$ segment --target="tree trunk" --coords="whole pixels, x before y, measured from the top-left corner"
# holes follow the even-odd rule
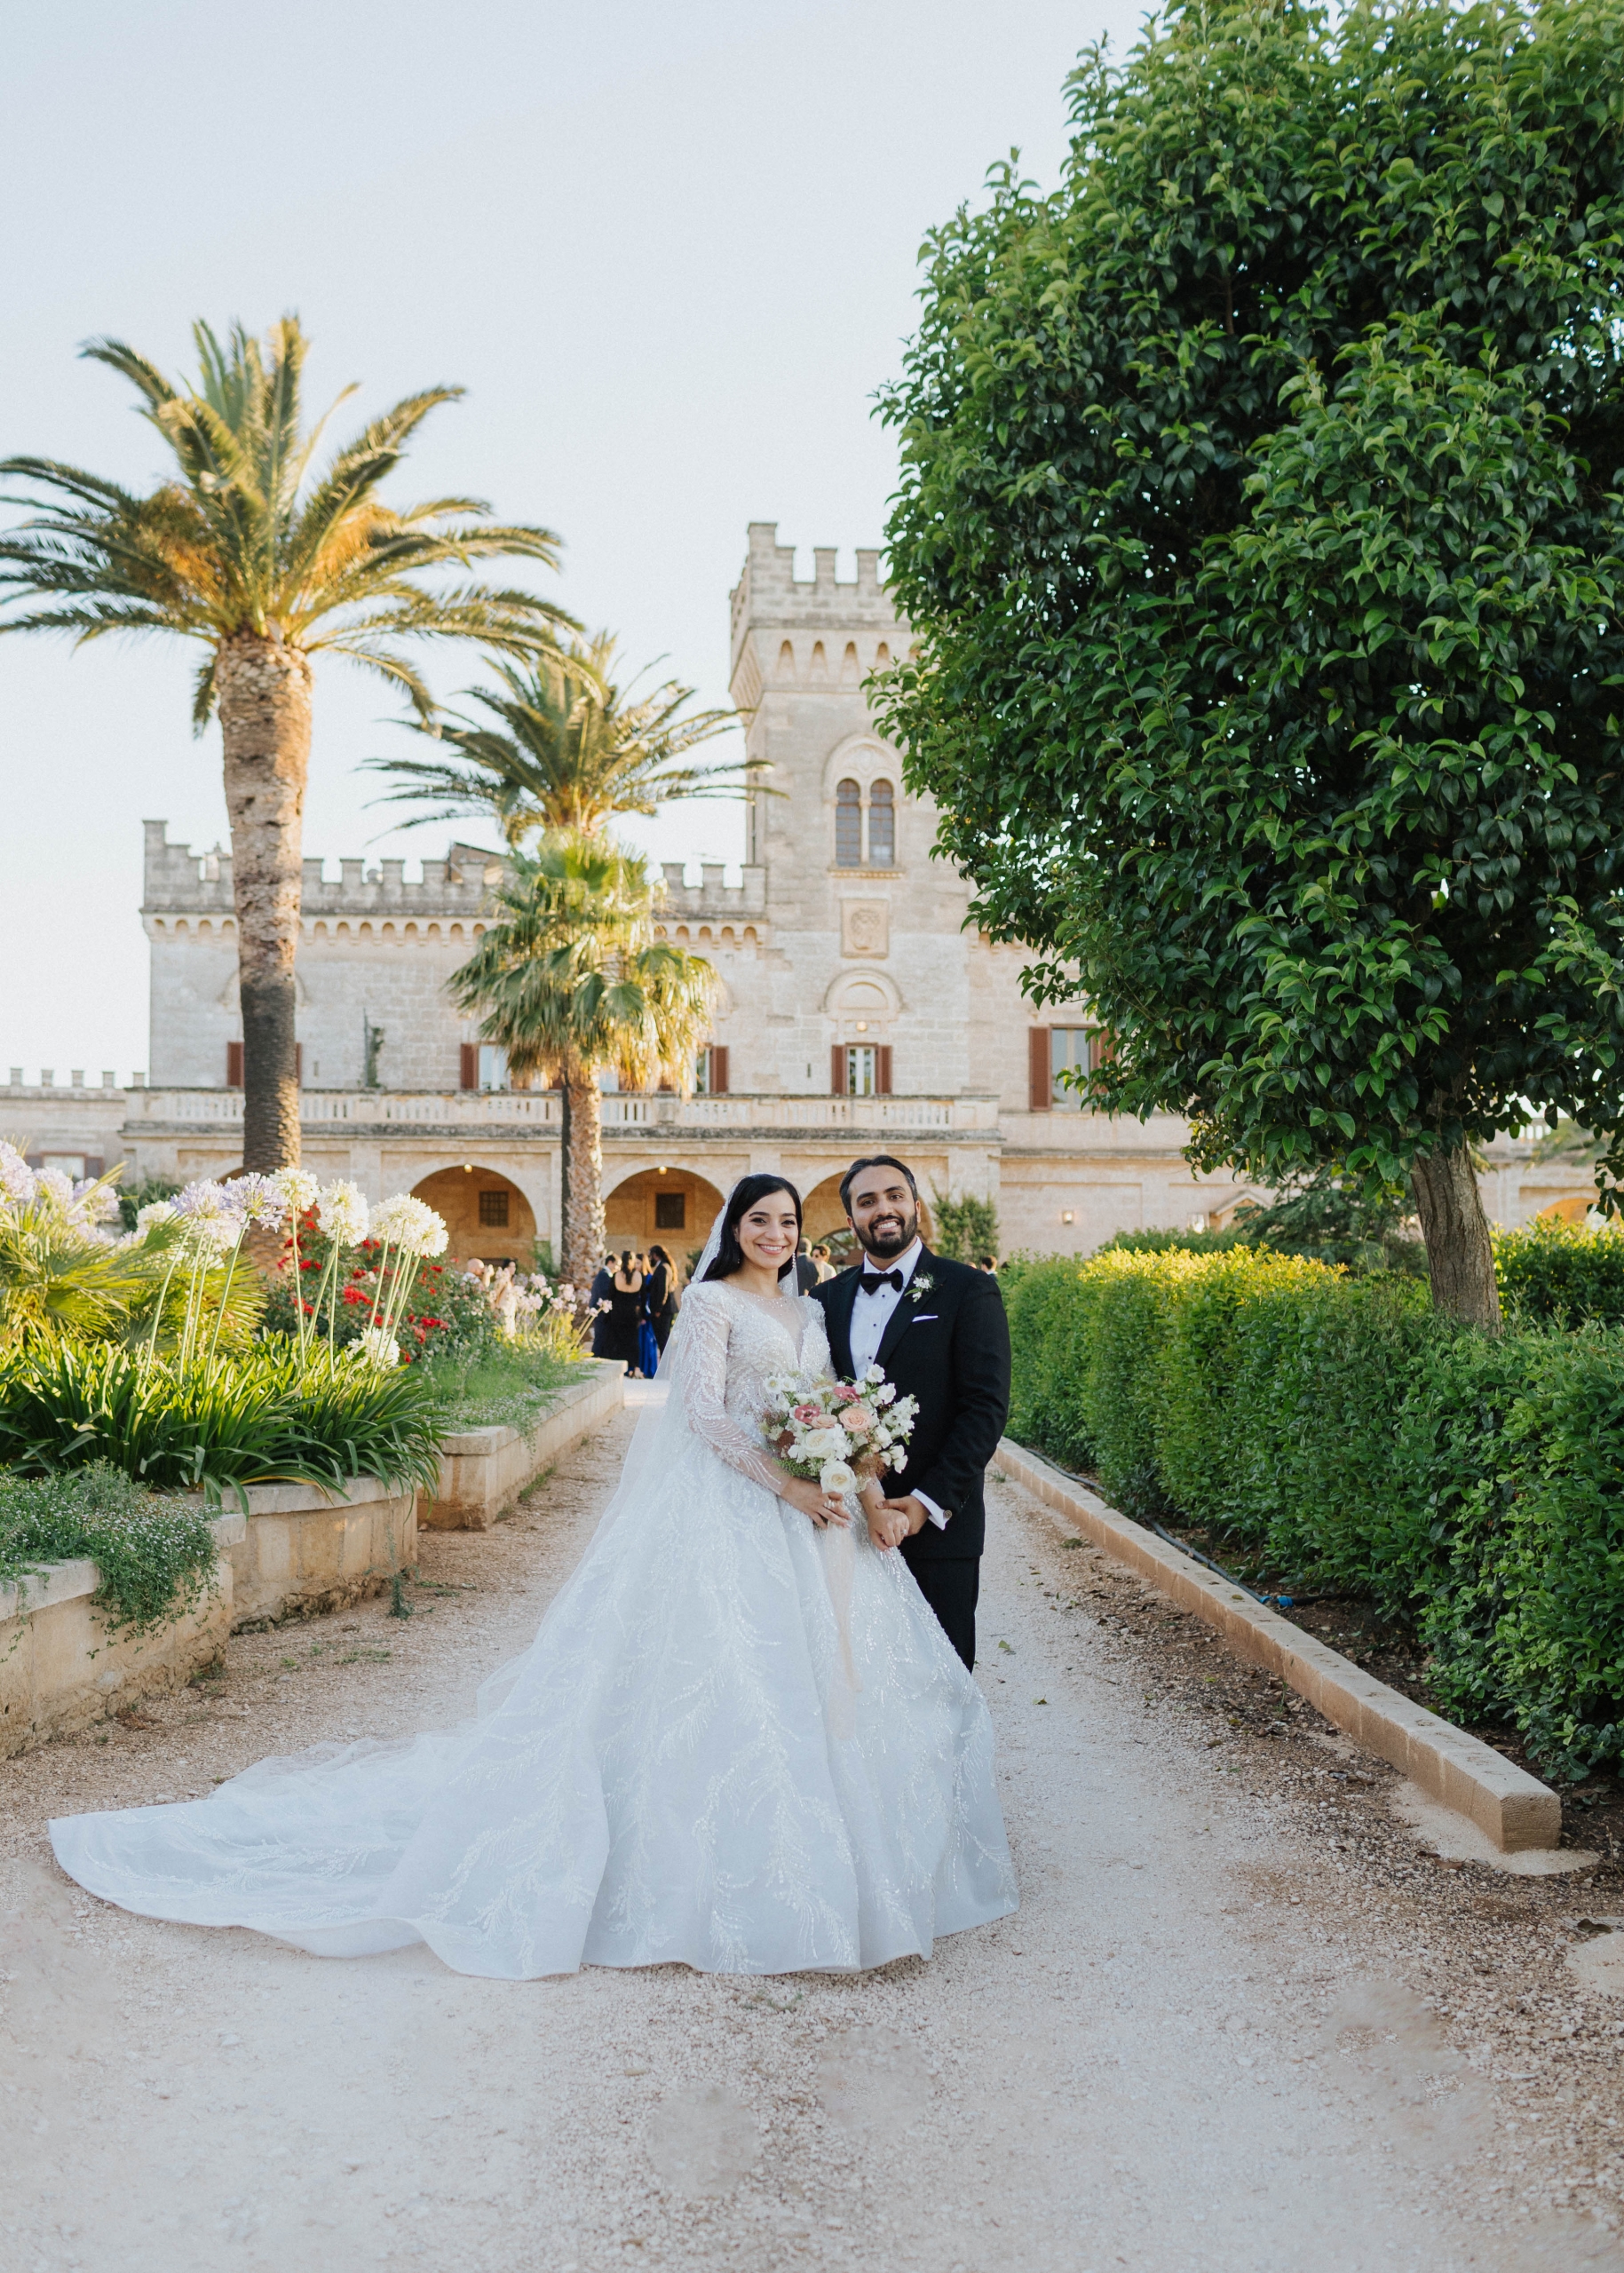
[[[312,671],[305,653],[277,641],[241,634],[222,645],[218,682],[239,939],[239,979],[243,1035],[243,1165],[259,1172],[297,1164],[300,1157],[299,1090],[296,1057],[295,968],[299,937],[303,806],[310,750]]]
[[[1435,1308],[1497,1334],[1501,1324],[1491,1242],[1476,1176],[1467,1150],[1460,1148],[1416,1160],[1411,1172],[1426,1249]]]
[[[592,1070],[568,1069],[564,1075],[566,1120],[564,1182],[568,1196],[564,1232],[564,1275],[583,1292],[590,1287],[600,1266],[605,1250],[600,1095]]]

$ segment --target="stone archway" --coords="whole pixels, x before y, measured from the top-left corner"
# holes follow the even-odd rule
[[[537,1227],[530,1204],[517,1184],[495,1168],[477,1162],[471,1168],[448,1168],[424,1177],[413,1187],[413,1196],[425,1201],[445,1218],[449,1234],[447,1260],[463,1263],[478,1258],[495,1264],[511,1261],[521,1269],[530,1268]]]
[[[615,1186],[605,1198],[606,1243],[610,1249],[628,1247],[645,1252],[652,1242],[664,1246],[685,1278],[689,1256],[701,1247],[725,1195],[706,1179],[688,1170],[672,1166],[635,1173]]]
[[[1557,1222],[1570,1225],[1583,1225],[1596,1204],[1596,1192],[1594,1188],[1588,1192],[1564,1197],[1540,1208],[1536,1221]]]

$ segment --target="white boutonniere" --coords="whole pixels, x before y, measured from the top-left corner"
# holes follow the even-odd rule
[[[925,1295],[932,1290],[934,1284],[932,1277],[928,1273],[915,1273],[910,1283],[908,1290],[908,1300],[915,1303]]]

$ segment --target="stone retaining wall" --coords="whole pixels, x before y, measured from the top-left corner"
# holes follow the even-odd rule
[[[447,1437],[441,1446],[440,1484],[432,1502],[421,1505],[417,1520],[429,1528],[487,1530],[512,1508],[523,1492],[564,1450],[622,1406],[627,1382],[622,1360],[594,1360],[589,1375],[566,1386],[552,1410],[527,1432],[503,1426],[479,1427]]]
[[[234,1580],[233,1629],[324,1613],[382,1590],[396,1572],[416,1561],[417,1495],[415,1491],[397,1492],[374,1478],[353,1478],[342,1497],[311,1485],[286,1484],[247,1487],[249,1507],[242,1537],[231,1549]]]
[[[88,1558],[56,1563],[0,1590],[0,1756],[9,1756],[56,1735],[82,1728],[145,1697],[173,1691],[220,1656],[234,1620],[234,1556],[245,1540],[249,1525],[241,1513],[218,1517],[212,1525],[218,1551],[213,1591],[195,1609],[172,1622],[141,1635],[111,1635],[91,1599],[101,1581],[98,1566]]]

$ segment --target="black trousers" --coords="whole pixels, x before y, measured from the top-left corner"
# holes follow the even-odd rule
[[[978,1596],[979,1557],[949,1559],[910,1556],[907,1543],[899,1549],[949,1642],[970,1670],[974,1670],[976,1653],[976,1611]]]

